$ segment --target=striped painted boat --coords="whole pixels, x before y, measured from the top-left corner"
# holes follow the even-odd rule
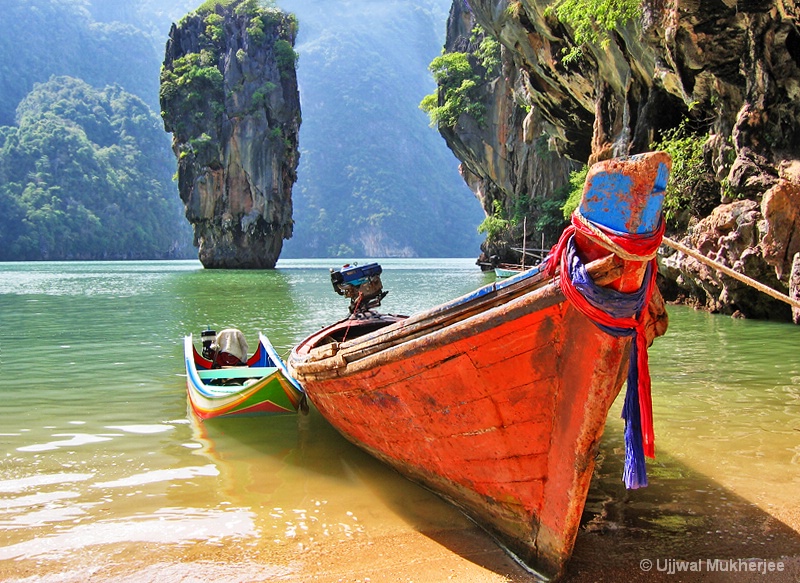
[[[266,336],[260,333],[258,347],[242,366],[230,366],[215,368],[212,360],[203,357],[195,348],[192,335],[185,336],[184,343],[188,403],[195,415],[201,419],[224,417],[266,415],[295,413],[305,407],[305,395],[300,384],[287,373],[286,366]]]
[[[560,577],[571,555],[608,412],[627,377],[625,483],[630,489],[646,485],[645,456],[653,456],[646,357],[647,344],[666,330],[666,313],[655,287],[654,258],[663,235],[661,207],[672,161],[666,153],[650,153],[593,165],[587,177],[583,199],[562,239],[542,266],[518,274],[421,313],[403,317],[380,314],[372,309],[382,296],[377,267],[356,275],[331,272],[335,290],[351,298],[350,316],[309,336],[294,348],[288,360],[289,372],[300,381],[316,408],[343,436],[375,457],[459,507],[523,565],[546,580]]]

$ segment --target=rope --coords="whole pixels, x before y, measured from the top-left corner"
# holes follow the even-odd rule
[[[592,239],[602,247],[628,261],[649,261],[655,258],[663,237],[665,226],[663,219],[655,232],[639,235],[619,232],[594,224],[577,210],[572,213],[571,223],[563,232],[559,241],[550,251],[545,260],[546,264],[545,269],[547,274],[551,277],[555,274],[559,259],[563,254],[567,240],[577,231]]]
[[[663,235],[665,226],[662,220],[656,232],[640,235],[620,233],[593,223],[576,210],[573,214],[571,224],[564,232],[545,260],[545,271],[551,278],[560,266],[560,287],[570,303],[600,328],[613,336],[633,338],[622,416],[625,420],[625,466],[622,477],[628,489],[647,486],[645,456],[655,458],[651,390],[645,330],[645,313],[654,289],[658,267],[655,258],[659,247],[662,243],[762,292],[795,308],[800,309],[800,302],[699,253],[694,250]],[[630,294],[595,286],[575,250],[574,237],[576,232],[582,233],[607,250],[628,261],[649,262],[641,289]]]
[[[668,246],[720,271],[725,274],[762,292],[778,300],[788,304],[795,308],[800,309],[800,301],[794,299],[784,294],[728,267],[703,255],[697,251],[667,237],[663,237],[663,243]]]
[[[660,240],[663,235],[665,226],[662,220],[656,232],[643,235],[638,235],[626,233],[620,233],[604,227],[602,229],[581,214],[578,207],[571,216],[573,225],[579,224],[584,233],[592,236],[599,245],[626,260],[631,261],[648,261],[657,256],[658,246],[653,247],[653,242],[656,237]]]

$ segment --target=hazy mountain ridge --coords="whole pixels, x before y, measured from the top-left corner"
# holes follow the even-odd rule
[[[8,0],[9,4],[2,12],[3,32],[0,38],[0,126],[13,124],[16,106],[33,87],[34,83],[47,81],[51,75],[67,75],[81,79],[98,88],[117,83],[129,92],[143,99],[154,111],[158,111],[158,76],[152,72],[157,71],[163,54],[163,41],[157,42],[158,28],[165,39],[169,24],[167,17],[143,24],[131,2],[108,0],[101,2],[90,2],[83,0]],[[108,20],[96,21],[93,16],[96,7],[104,7],[99,11]],[[123,17],[136,17],[134,21],[109,20],[116,14]]]
[[[62,76],[37,85],[17,108],[18,125],[0,127],[0,239],[0,260],[43,260],[152,259],[183,258],[190,256],[189,230],[182,220],[172,192],[171,167],[165,163],[168,150],[162,136],[159,119],[142,100],[116,86],[98,90],[78,79]]]
[[[124,259],[191,258],[191,232],[182,217],[177,191],[172,179],[174,164],[169,151],[169,142],[158,116],[157,71],[160,62],[158,30],[168,30],[169,19],[139,12],[144,5],[108,0],[93,3],[83,0],[12,0],[2,13],[4,34],[0,38],[0,195],[2,256],[4,260]],[[94,20],[97,7],[108,22]],[[131,18],[130,22],[115,21],[115,16]]]
[[[443,47],[448,2],[439,0],[418,3],[402,0],[386,2],[356,1],[319,3],[312,0],[282,0],[278,3],[298,16],[300,31],[296,48],[300,56],[298,71],[303,118],[300,140],[301,157],[297,183],[293,192],[295,236],[285,244],[284,256],[477,256],[481,240],[475,229],[483,217],[482,209],[458,175],[458,162],[418,108],[418,103],[436,87],[426,67]]]

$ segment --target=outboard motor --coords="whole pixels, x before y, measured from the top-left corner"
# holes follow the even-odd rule
[[[216,331],[209,329],[207,329],[201,332],[202,348],[202,356],[209,360],[213,360],[215,353],[215,349],[211,347],[215,344],[216,340]]]
[[[346,265],[339,269],[331,269],[331,279],[333,287],[337,294],[342,295],[351,299],[349,310],[351,314],[362,313],[380,305],[381,301],[389,292],[382,291],[382,283],[380,277],[382,269],[378,263],[371,263],[363,266],[353,265]]]

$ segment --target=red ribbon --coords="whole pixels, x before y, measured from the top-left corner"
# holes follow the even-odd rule
[[[597,324],[605,327],[632,330],[637,344],[638,395],[643,449],[645,456],[655,458],[651,389],[645,329],[645,314],[654,290],[657,272],[657,263],[655,258],[649,260],[651,264],[649,271],[650,275],[647,281],[643,281],[642,285],[647,285],[643,307],[638,314],[630,317],[615,317],[588,302],[574,285],[569,274],[566,249],[569,240],[577,231],[597,241],[597,235],[573,214],[572,225],[566,228],[559,241],[552,249],[547,261],[546,271],[551,278],[555,273],[556,266],[560,264],[560,286],[565,296],[578,310]],[[665,227],[663,220],[656,232],[643,235],[623,234],[592,224],[615,244],[629,254],[648,257],[656,251],[661,243]]]

